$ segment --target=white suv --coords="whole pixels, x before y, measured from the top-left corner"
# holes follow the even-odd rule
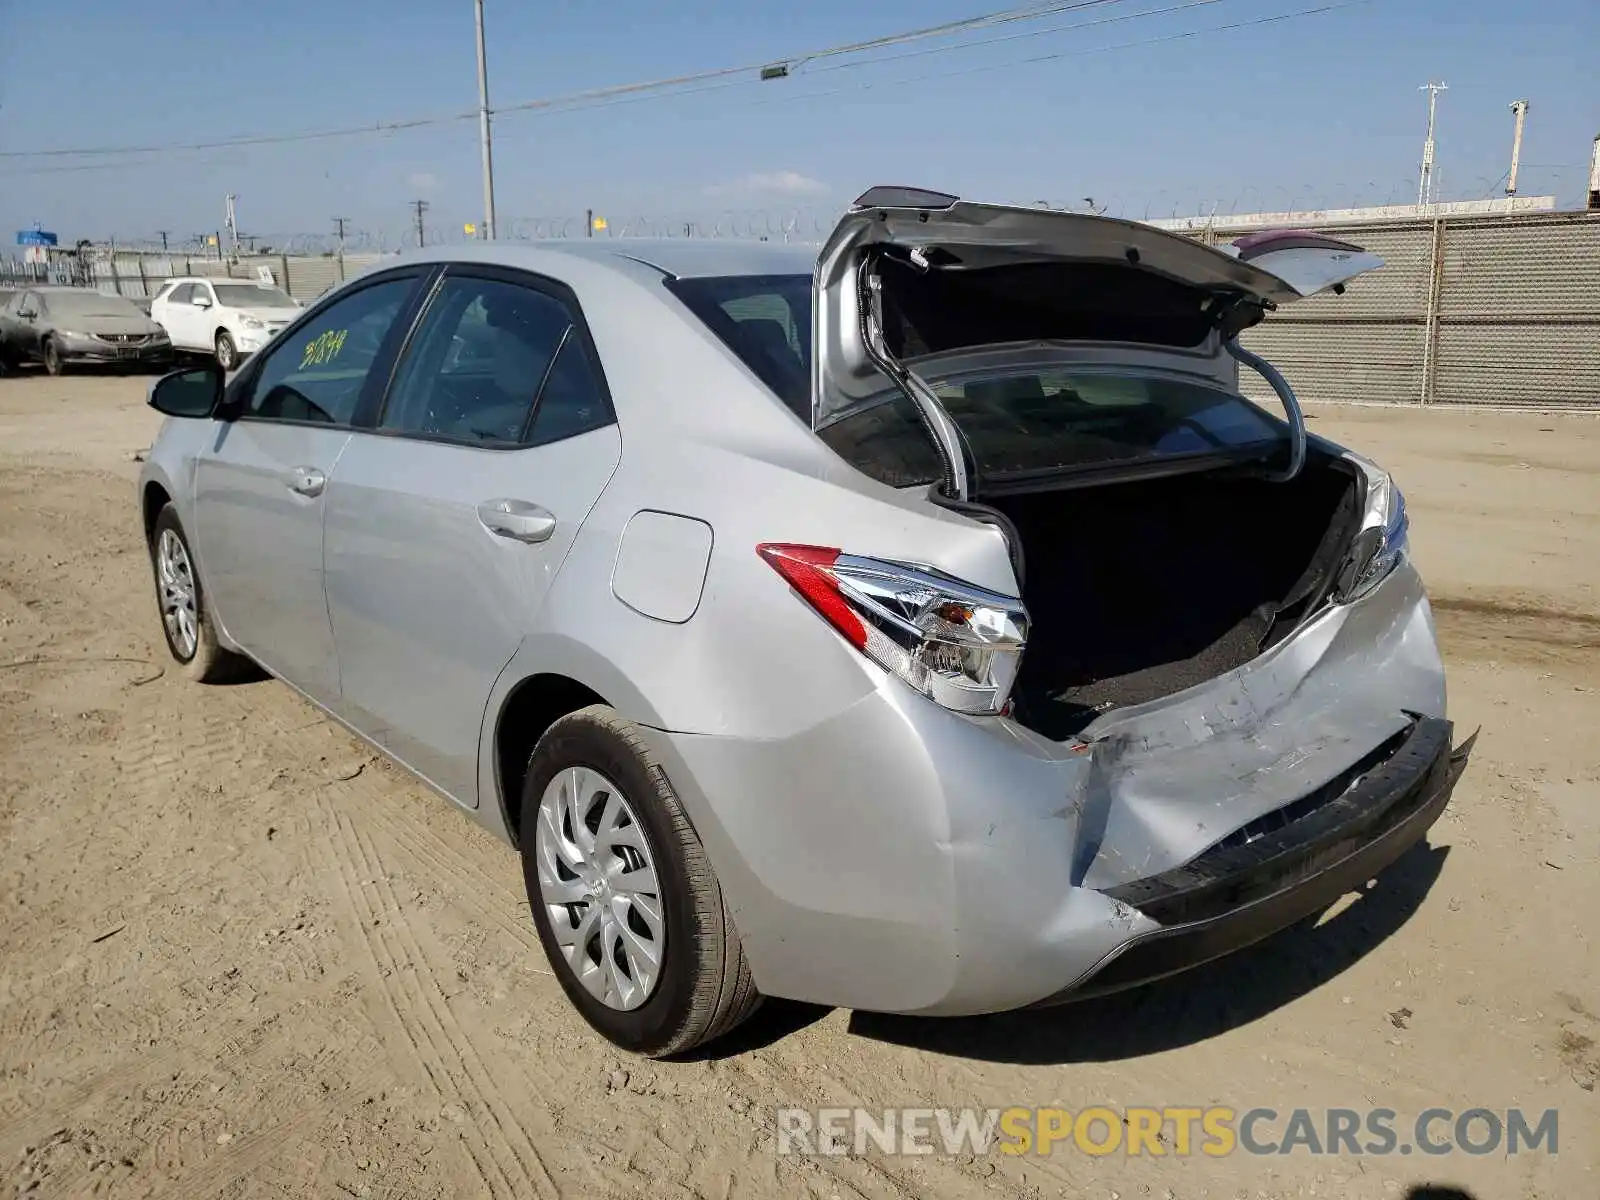
[[[273,335],[297,316],[302,305],[277,287],[250,281],[182,278],[169,281],[151,302],[151,317],[166,330],[175,350],[213,354],[224,371],[233,371],[243,357],[263,348]]]

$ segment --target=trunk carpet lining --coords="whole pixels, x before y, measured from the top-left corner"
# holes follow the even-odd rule
[[[1308,566],[1330,576],[1355,527],[1354,477],[1330,463],[1309,466],[1288,485],[1209,474],[1138,483],[997,498],[989,503],[1010,518],[1021,534],[1028,570],[1024,596],[1034,623],[1015,694],[1019,720],[1049,737],[1068,737],[1109,708],[1135,705],[1183,690],[1249,662],[1285,630],[1272,628],[1280,604],[1306,589]]]

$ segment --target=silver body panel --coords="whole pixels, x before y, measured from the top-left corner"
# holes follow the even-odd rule
[[[403,262],[486,262],[564,283],[581,304],[615,410],[616,424],[544,446],[489,450],[355,431],[169,419],[144,465],[140,489],[159,488],[178,507],[225,645],[240,647],[373,744],[416,772],[508,843],[519,797],[502,794],[496,744],[499,715],[518,686],[541,675],[575,680],[642,727],[708,850],[763,993],[885,1011],[961,1014],[1010,1008],[1057,993],[1154,922],[1096,890],[1182,863],[1249,821],[1335,777],[1416,714],[1444,716],[1444,679],[1422,583],[1407,562],[1361,600],[1328,609],[1263,657],[1181,694],[1107,715],[1071,741],[1052,742],[1002,717],[964,717],[935,705],[852,650],[754,552],[758,542],[798,542],[927,565],[1008,596],[1019,591],[1001,532],[931,502],[923,489],[890,489],[847,465],[670,294],[662,275],[809,272],[810,255],[787,248],[617,242],[550,248],[499,243],[422,253]],[[477,507],[493,500],[527,501],[555,516],[549,537],[528,544],[491,533]],[[302,465],[326,472],[326,486],[309,498],[288,487]],[[1212,352],[1176,368],[1214,377],[1232,369]]]

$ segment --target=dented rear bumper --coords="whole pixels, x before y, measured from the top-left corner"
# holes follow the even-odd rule
[[[1453,778],[1443,675],[1426,595],[1412,566],[1404,563],[1365,598],[1330,610],[1252,663],[1164,700],[1107,715],[1072,742],[1051,741],[1010,721],[958,717],[885,675],[874,691],[791,736],[773,739],[646,731],[709,853],[760,990],[768,995],[881,1012],[957,1015],[1014,1009],[1153,979],[1258,940],[1355,888],[1422,837],[1446,801]]]
[[[1470,752],[1470,743],[1454,751],[1449,720],[1420,717],[1379,762],[1345,773],[1294,807],[1282,822],[1258,831],[1246,830],[1181,867],[1108,890],[1106,894],[1133,907],[1162,926],[1129,939],[1094,966],[1081,981],[1040,1003],[1049,1004],[1117,992],[1194,967],[1255,943],[1323,909],[1381,872],[1421,839],[1443,812]]]

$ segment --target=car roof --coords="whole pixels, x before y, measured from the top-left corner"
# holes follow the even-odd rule
[[[738,275],[813,274],[817,247],[797,244],[715,239],[675,239],[607,238],[480,242],[408,252],[399,256],[399,261],[475,261],[536,270],[553,254],[582,260],[627,275],[638,275],[642,266],[664,275],[681,278]]]

